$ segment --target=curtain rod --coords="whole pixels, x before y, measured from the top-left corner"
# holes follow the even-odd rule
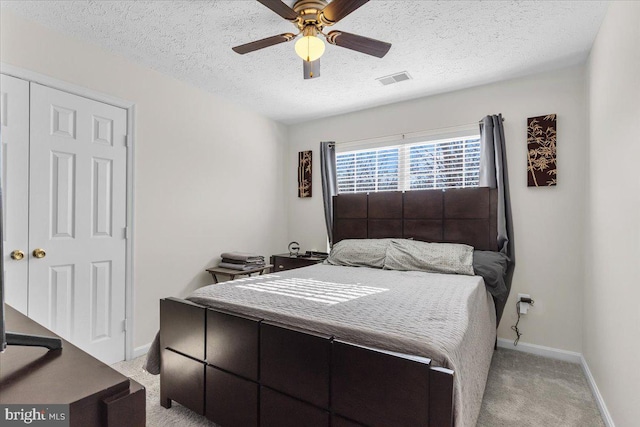
[[[335,142],[336,145],[349,144],[353,144],[361,142],[371,142],[389,140],[402,140],[414,137],[419,137],[448,132],[452,132],[465,130],[476,125],[476,123],[470,123],[462,125],[426,130],[395,134],[354,140],[340,141]]]

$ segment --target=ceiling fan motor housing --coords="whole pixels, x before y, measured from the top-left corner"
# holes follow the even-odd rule
[[[328,3],[326,0],[298,0],[292,7],[293,10],[299,13],[303,10],[308,9],[315,9],[316,13],[320,11],[326,7]]]
[[[302,32],[306,27],[313,26],[319,31],[321,31],[324,25],[320,19],[321,11],[327,6],[328,2],[324,0],[299,0],[294,5],[292,9],[299,14],[298,20],[295,23]]]

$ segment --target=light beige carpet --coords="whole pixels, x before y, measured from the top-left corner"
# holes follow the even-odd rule
[[[533,427],[542,426],[565,427],[605,427],[581,368],[578,364],[570,363],[500,348],[494,354],[478,423],[478,427]],[[133,360],[114,364],[114,368],[145,386],[147,395],[147,425],[152,427],[171,426],[216,426],[213,423],[174,402],[172,408],[168,410],[159,405],[159,377],[144,372],[142,368],[144,356]]]
[[[494,353],[477,426],[488,427],[535,427],[539,426],[570,427],[601,427],[605,426],[581,367],[577,364],[542,357],[507,349],[500,348]]]

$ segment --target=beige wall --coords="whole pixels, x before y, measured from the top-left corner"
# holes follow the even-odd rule
[[[148,69],[96,47],[28,22],[2,8],[0,58],[3,62],[110,95],[135,102],[135,240],[134,261],[135,323],[134,348],[149,343],[158,329],[158,300],[167,296],[183,297],[196,288],[211,281],[204,269],[214,263],[221,252],[229,250],[253,251],[266,255],[279,252],[286,246],[286,212],[284,208],[283,169],[287,134],[284,126],[238,107],[184,83]]]
[[[289,240],[299,241],[304,249],[321,249],[327,245],[322,204],[318,147],[321,140],[345,141],[477,123],[484,115],[500,113],[504,115],[515,231],[517,262],[511,295],[499,331],[499,337],[513,339],[515,334],[509,329],[515,322],[515,300],[517,293],[530,293],[535,300],[535,307],[521,320],[522,341],[567,350],[580,352],[582,348],[582,297],[585,200],[586,128],[583,66],[390,105],[291,126],[289,134],[290,150],[287,162],[287,176],[289,208]],[[550,113],[558,113],[558,186],[551,188],[527,188],[526,169],[526,118]],[[296,167],[297,151],[314,150],[313,180],[314,196],[309,199],[298,199],[296,191]]]
[[[639,339],[640,325],[640,179],[638,163],[640,159],[640,2],[613,2],[610,7],[592,49],[588,64],[589,122],[589,182],[587,195],[589,214],[587,223],[588,241],[584,320],[584,355],[616,426],[621,427],[638,425],[640,418],[640,345]]]

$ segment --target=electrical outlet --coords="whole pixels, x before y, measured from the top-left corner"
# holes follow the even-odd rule
[[[529,307],[530,309],[530,303],[520,302],[519,306],[520,314],[527,314]],[[521,301],[522,298],[531,298],[529,294],[525,294],[519,293],[518,296],[518,300],[516,301]]]

